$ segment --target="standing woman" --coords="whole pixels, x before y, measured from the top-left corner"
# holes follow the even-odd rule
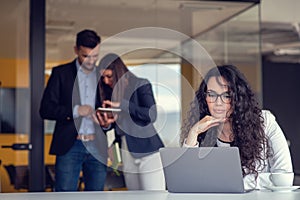
[[[156,106],[150,82],[146,79],[139,78],[129,71],[119,56],[115,54],[107,54],[100,62],[101,79],[99,82],[99,96],[102,102],[102,107],[120,108],[122,112],[118,113],[116,122],[112,126],[115,130],[116,138],[121,144],[121,153],[123,164],[123,169],[126,185],[129,190],[165,190],[165,183],[162,164],[158,150],[164,145],[153,125],[157,116]]]
[[[293,171],[290,153],[285,137],[273,114],[269,111],[260,109],[253,93],[243,74],[235,67],[230,65],[226,65],[213,68],[208,72],[196,93],[195,99],[192,103],[188,119],[182,129],[181,138],[181,144],[186,147],[203,146],[211,146],[226,147],[235,146],[239,148],[244,178],[245,189],[251,189],[255,188],[259,189],[272,184],[269,178],[270,172],[291,172]]]

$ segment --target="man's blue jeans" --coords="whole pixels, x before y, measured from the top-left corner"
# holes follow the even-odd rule
[[[89,152],[86,148],[84,144],[80,140],[76,140],[72,148],[64,155],[60,156],[56,156],[55,173],[55,192],[66,191],[77,191],[78,185],[78,181],[82,169],[85,188],[84,191],[100,191],[104,189],[104,187],[106,176],[106,163],[103,163],[98,160]],[[93,143],[90,140],[89,143]]]

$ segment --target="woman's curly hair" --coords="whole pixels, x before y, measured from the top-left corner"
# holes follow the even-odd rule
[[[254,174],[257,178],[258,172],[256,166],[259,165],[259,169],[266,165],[266,159],[271,156],[271,151],[267,139],[268,139],[264,132],[264,121],[262,116],[262,112],[259,106],[254,94],[251,89],[244,76],[235,66],[229,65],[223,65],[211,69],[206,75],[199,88],[196,92],[195,97],[191,104],[191,107],[186,120],[184,122],[181,132],[180,143],[182,145],[189,132],[193,125],[205,116],[210,114],[206,100],[207,82],[212,77],[222,77],[228,82],[228,91],[231,96],[231,106],[232,112],[229,118],[231,122],[234,140],[234,145],[239,148],[241,160],[241,164],[243,167],[243,175]],[[204,137],[206,133],[199,135],[198,140],[200,145],[201,140],[200,139],[203,134]]]

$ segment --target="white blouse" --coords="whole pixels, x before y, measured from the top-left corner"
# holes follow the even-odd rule
[[[288,145],[285,137],[283,132],[280,127],[276,121],[275,116],[271,112],[267,110],[263,110],[262,115],[264,119],[264,131],[268,138],[269,145],[271,148],[273,156],[267,159],[266,166],[260,168],[257,163],[257,169],[259,173],[256,181],[254,174],[250,174],[244,177],[244,185],[246,190],[251,189],[260,189],[265,187],[263,186],[271,186],[274,184],[270,181],[269,176],[271,172],[293,172],[292,162]],[[223,143],[218,140],[217,142],[217,146],[228,146],[228,143]],[[184,142],[183,147],[191,147],[193,146],[189,146]],[[198,147],[198,143],[197,145],[193,147]],[[265,150],[263,153],[265,156]]]
[[[280,127],[276,121],[275,116],[269,111],[263,109],[262,114],[264,121],[265,126],[264,131],[268,138],[269,145],[271,148],[273,156],[268,159],[267,164],[263,169],[259,169],[259,174],[256,182],[254,176],[250,174],[244,177],[244,181],[245,189],[249,189],[253,188],[260,189],[265,186],[269,186],[273,185],[269,178],[270,172],[293,172],[292,162],[289,149],[288,144],[283,132]]]

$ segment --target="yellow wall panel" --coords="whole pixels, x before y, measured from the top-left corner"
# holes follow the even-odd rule
[[[27,190],[15,190],[13,186],[10,183],[9,177],[4,167],[4,165],[8,165],[12,164],[17,165],[28,165],[28,161],[29,157],[28,151],[24,150],[22,150],[16,151],[9,148],[0,148],[0,158],[2,162],[0,170],[1,188],[1,192],[22,192]],[[28,143],[29,139],[28,138],[28,134],[0,134],[0,146],[7,145],[11,145],[14,143]],[[55,156],[50,155],[48,154],[52,137],[52,134],[45,134],[45,143],[44,147],[45,155],[44,153],[45,160],[45,164],[54,164],[55,162]]]
[[[22,59],[24,60],[18,59],[19,60],[13,59],[2,59],[4,58],[0,59],[0,79],[2,83],[2,87],[29,87],[29,63],[27,59]]]

